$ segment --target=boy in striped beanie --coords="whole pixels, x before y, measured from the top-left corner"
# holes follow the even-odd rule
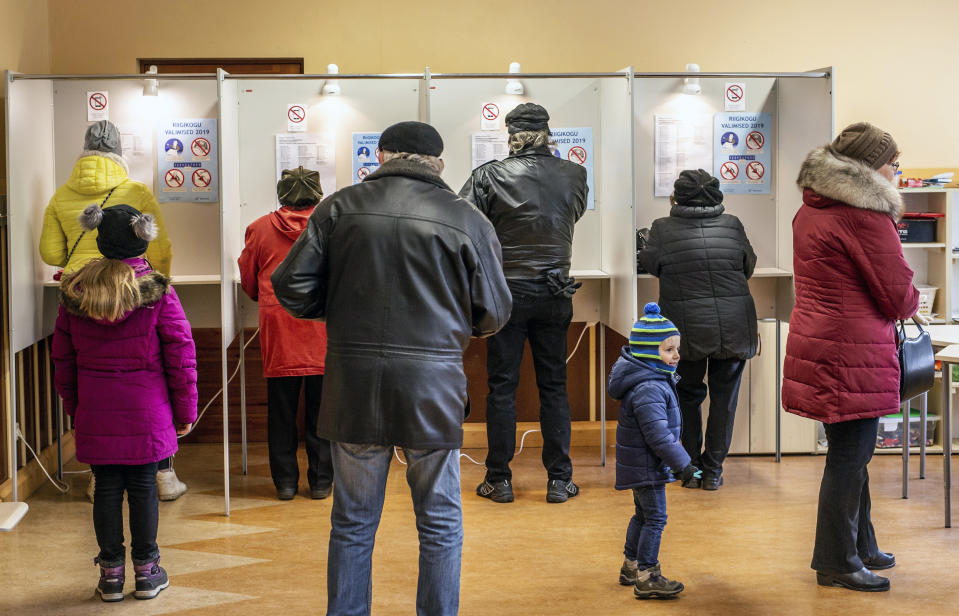
[[[657,370],[671,374],[675,373],[679,358],[680,333],[673,323],[661,315],[659,306],[654,302],[649,302],[644,308],[644,315],[633,325],[629,339],[629,348],[632,356],[645,362],[652,366]]]
[[[644,315],[633,326],[628,343],[610,372],[608,391],[613,398],[621,401],[616,438],[616,490],[632,490],[635,510],[627,528],[623,562],[618,580],[624,585],[632,585],[637,598],[668,598],[683,591],[683,583],[663,577],[658,558],[661,538],[666,522],[665,485],[677,479],[688,481],[701,475],[680,443],[682,421],[676,393],[675,372],[679,359],[680,334],[674,324],[662,316],[657,303],[648,303],[644,309]]]

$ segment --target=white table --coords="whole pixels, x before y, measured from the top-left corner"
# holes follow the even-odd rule
[[[937,353],[934,357],[941,362],[942,370],[943,409],[942,414],[943,446],[943,461],[945,504],[945,527],[951,527],[951,462],[952,446],[951,423],[951,364],[959,364],[959,344],[951,344]]]

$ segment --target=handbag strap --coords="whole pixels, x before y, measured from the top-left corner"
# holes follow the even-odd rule
[[[899,324],[897,339],[897,344],[901,345],[906,338],[905,324],[905,320],[900,319],[898,322]],[[914,324],[919,330],[919,336],[925,333],[925,331],[922,326],[920,322],[913,315],[912,320]]]
[[[67,256],[65,266],[68,264],[71,258],[78,246],[81,240],[84,236],[87,231],[88,230],[84,229],[79,236],[72,247]],[[116,189],[118,185],[112,188],[98,207],[102,210],[104,206],[112,194]]]

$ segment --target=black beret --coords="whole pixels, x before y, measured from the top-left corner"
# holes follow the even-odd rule
[[[522,103],[509,112],[506,116],[505,120],[510,134],[522,131],[530,131],[549,130],[548,121],[551,118],[545,108],[534,103]]]
[[[380,151],[401,152],[433,156],[441,156],[444,145],[441,137],[434,127],[428,124],[416,121],[405,121],[393,125],[384,130],[379,141]]]
[[[673,196],[676,203],[682,205],[705,207],[719,205],[723,200],[723,194],[720,189],[719,180],[702,169],[696,170],[686,170],[682,171],[674,184],[674,191]]]

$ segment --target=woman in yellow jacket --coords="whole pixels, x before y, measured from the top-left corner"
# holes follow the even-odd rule
[[[56,191],[45,211],[39,249],[43,261],[67,272],[79,269],[88,262],[102,256],[97,247],[97,230],[84,232],[79,222],[80,213],[89,205],[96,204],[102,208],[111,205],[126,204],[146,214],[152,214],[158,230],[157,237],[149,243],[145,256],[156,271],[169,277],[172,259],[171,246],[157,201],[148,186],[129,178],[127,164],[123,158],[119,133],[115,125],[108,121],[98,121],[88,127],[84,140],[84,151],[76,163],[67,182]],[[170,459],[160,461],[157,477],[159,500],[174,500],[184,493],[188,487],[175,475]],[[93,502],[94,480],[93,475],[87,490],[87,497]]]
[[[107,121],[99,121],[89,126],[84,139],[84,152],[76,163],[67,182],[57,190],[46,208],[39,248],[43,261],[50,265],[63,268],[66,272],[77,270],[89,261],[101,256],[96,245],[97,230],[84,233],[77,219],[85,207],[92,204],[103,206],[126,204],[146,214],[152,214],[158,228],[157,238],[150,243],[145,256],[157,271],[169,277],[172,257],[171,246],[157,201],[148,186],[129,178],[127,166],[122,156],[119,133],[115,125]]]

